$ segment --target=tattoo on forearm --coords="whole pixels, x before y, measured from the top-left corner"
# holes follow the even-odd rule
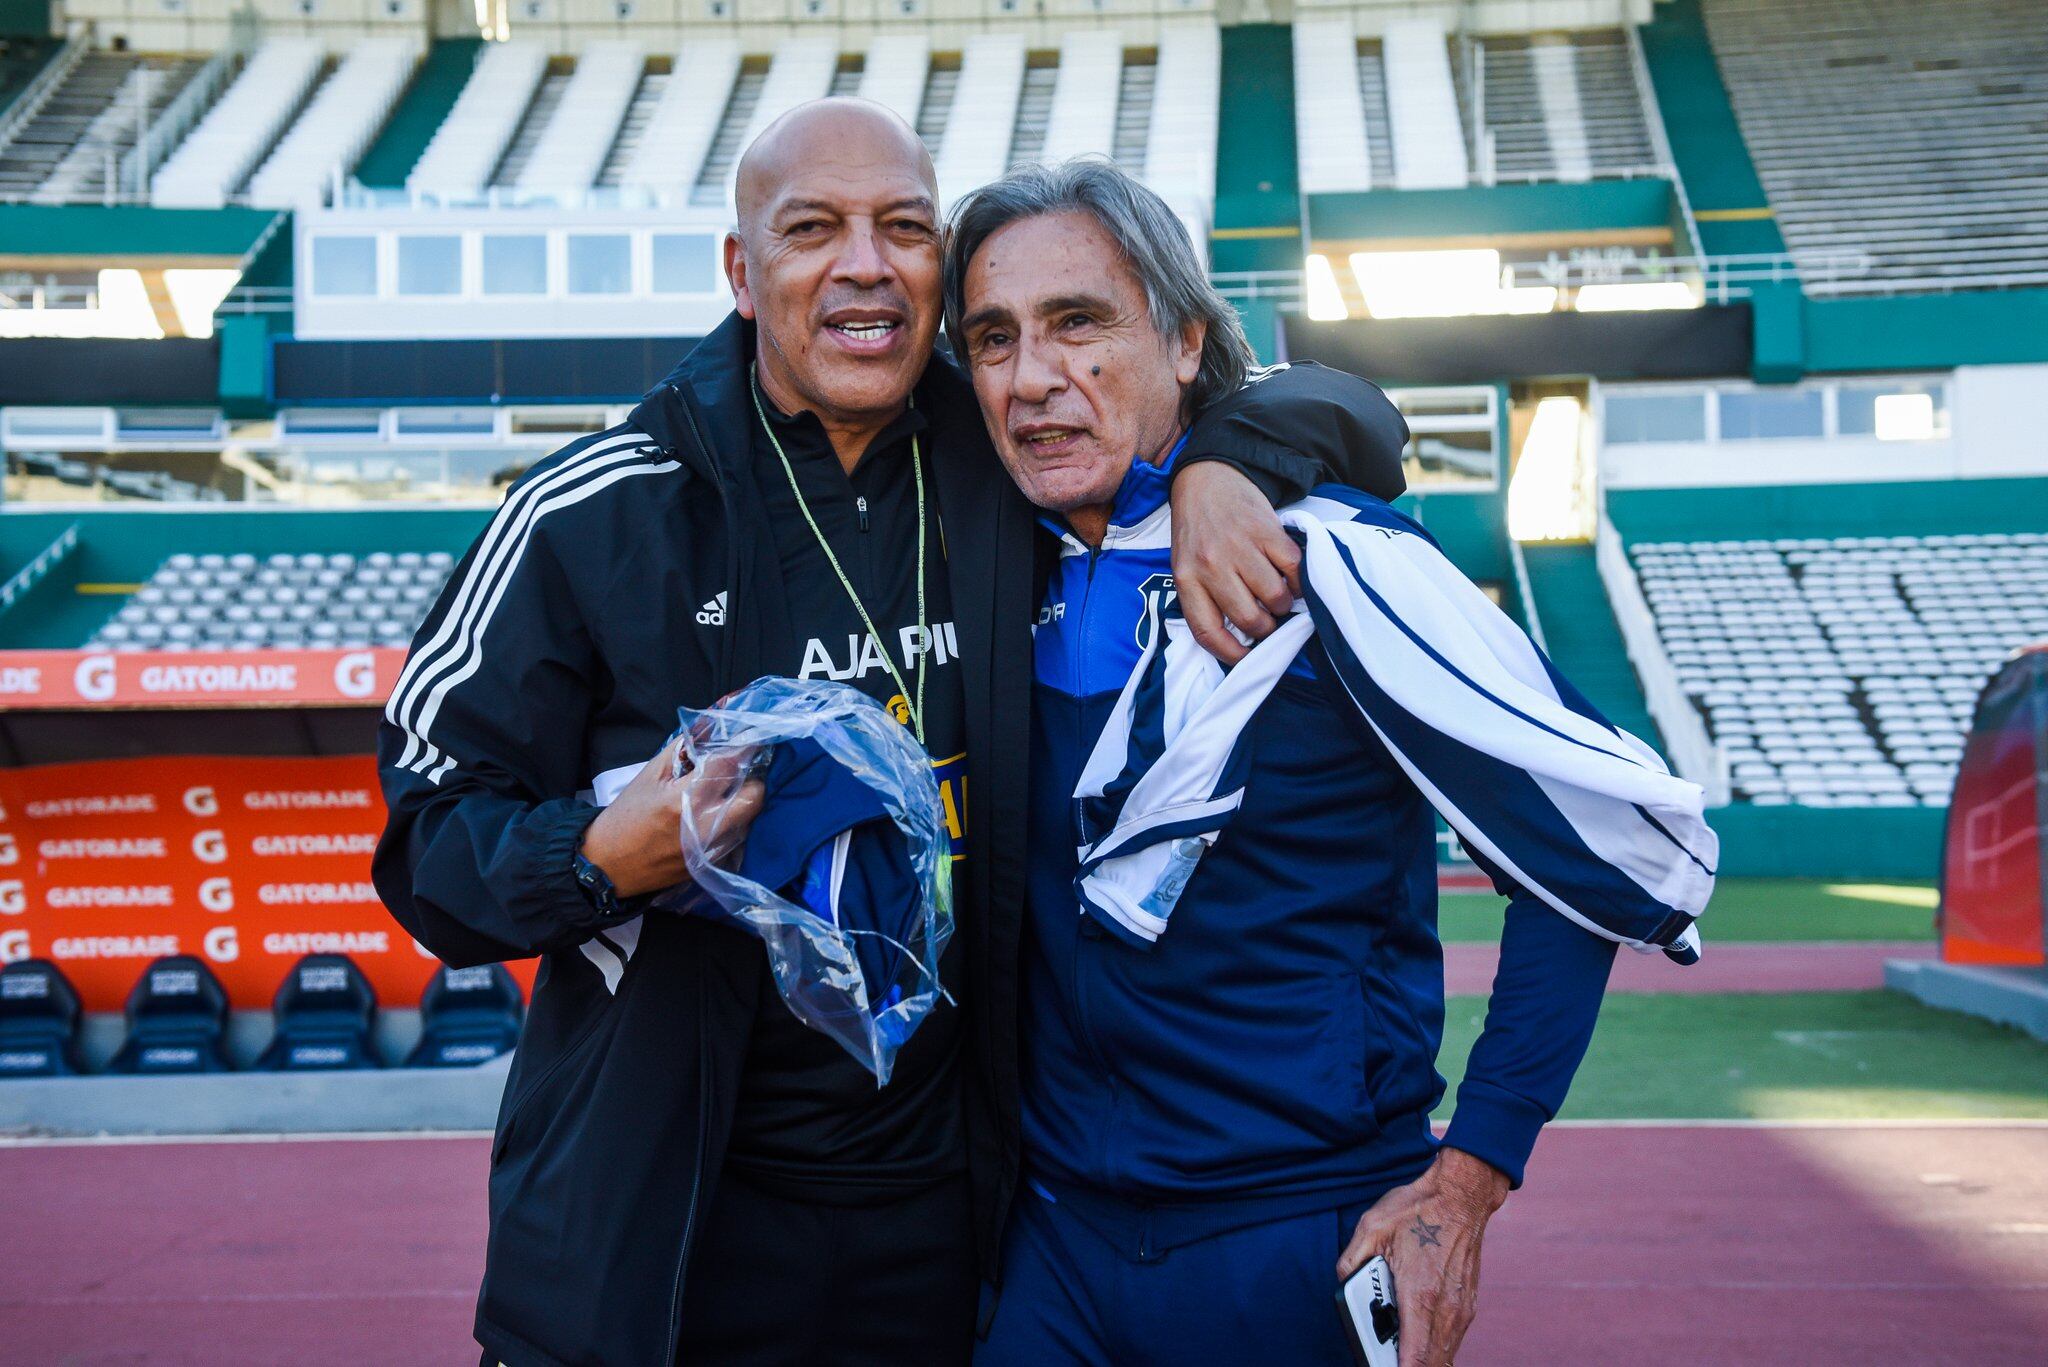
[[[1411,1229],[1418,1242],[1419,1247],[1440,1246],[1439,1234],[1442,1228],[1441,1224],[1428,1224],[1417,1215]]]

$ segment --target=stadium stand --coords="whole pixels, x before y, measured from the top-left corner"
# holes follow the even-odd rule
[[[275,1035],[253,1066],[258,1071],[325,1071],[382,1067],[382,1063],[372,1043],[378,1003],[370,983],[355,963],[342,954],[308,954],[297,962],[287,974],[274,999]]]
[[[0,198],[31,199],[44,190],[94,196],[117,187],[109,163],[118,163],[120,149],[133,142],[139,130],[148,128],[204,63],[201,58],[94,51],[75,41],[41,73],[42,89],[26,91],[7,117],[7,132],[0,135]]]
[[[475,198],[489,183],[519,126],[520,121],[547,72],[548,55],[540,44],[517,40],[485,45],[461,93],[405,179],[406,188],[418,194],[453,200]]]
[[[471,1067],[510,1051],[518,1042],[523,1006],[520,989],[502,964],[491,964],[460,968],[441,967],[431,979],[421,1000],[422,1034],[406,1061],[405,1067]]]
[[[454,565],[447,552],[375,552],[360,557],[350,554],[276,553],[260,561],[254,554],[171,555],[92,638],[92,646],[122,652],[156,649],[352,648],[407,645]]]
[[[1985,681],[2015,648],[2048,633],[2048,533],[1980,534],[1643,543],[1629,548],[1666,651],[1729,765],[1737,798],[1770,805],[1845,806],[1946,805],[1973,705]]]
[[[561,86],[559,99],[534,142],[530,156],[515,176],[508,170],[500,171],[500,183],[513,183],[521,192],[568,195],[585,191],[595,182],[637,91],[645,67],[646,53],[638,41],[625,39],[590,43],[578,57],[573,72]]]
[[[198,957],[186,955],[160,957],[148,964],[126,1003],[127,1035],[105,1071],[122,1074],[176,1074],[226,1072],[231,1068],[224,1048],[229,1000],[219,981]]]
[[[258,207],[290,208],[309,199],[318,200],[332,181],[351,170],[391,111],[419,58],[419,45],[409,38],[379,35],[358,39],[332,75],[321,83],[303,112],[291,125],[248,183],[247,200]]]
[[[325,51],[316,39],[281,36],[264,39],[226,92],[156,172],[151,182],[151,203],[158,207],[219,208],[226,204],[295,115],[324,69]]]
[[[71,1076],[81,1072],[76,1046],[81,1013],[78,995],[58,966],[43,959],[29,959],[0,967],[0,1078]]]
[[[1809,270],[1805,288],[1812,294],[2048,284],[2048,161],[2043,158],[2043,129],[2048,126],[2048,26],[2034,0],[1957,0],[1934,6],[1903,0],[1706,0],[1705,17],[1742,132],[1794,256],[1853,247],[1869,252],[1874,264],[1866,276],[1838,281]]]
[[[691,43],[675,59],[670,75],[658,79],[653,73],[643,79],[643,95],[656,79],[658,100],[646,115],[644,129],[636,126],[630,111],[608,166],[599,178],[599,185],[616,184],[653,193],[675,193],[694,186],[719,133],[722,118],[741,73],[741,54],[738,43],[723,39]]]

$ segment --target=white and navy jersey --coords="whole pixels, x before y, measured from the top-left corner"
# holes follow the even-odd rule
[[[1543,780],[1501,766],[1549,763],[1548,744],[1588,746],[1657,778],[1640,796],[1686,802],[1685,786],[1598,719],[1472,584],[1459,579],[1421,528],[1373,497],[1329,487],[1287,515],[1309,546],[1310,597],[1300,613],[1228,673],[1192,644],[1172,608],[1166,470],[1139,464],[1125,478],[1101,547],[1092,550],[1055,523],[1063,544],[1036,625],[1025,1095],[1026,1159],[1065,1181],[1156,1201],[1262,1200],[1309,1209],[1413,1175],[1434,1153],[1427,1117],[1444,1087],[1434,1068],[1443,1012],[1432,805],[1482,852],[1511,901],[1489,1026],[1471,1055],[1450,1140],[1518,1178],[1537,1131],[1559,1104],[1587,1044],[1617,940],[1674,943],[1698,907],[1664,904],[1613,861],[1609,835],[1568,837],[1540,816],[1503,809],[1546,790]],[[1570,734],[1499,749],[1474,710],[1439,678],[1394,679],[1388,635],[1402,633],[1422,659],[1447,649],[1474,684],[1505,687],[1476,664],[1475,642],[1515,660],[1521,687],[1548,692],[1544,722]],[[1406,584],[1391,595],[1431,621],[1340,622],[1386,567],[1355,565],[1357,592],[1337,588],[1362,536],[1409,539],[1445,602],[1423,611]],[[1582,818],[1587,797],[1558,789],[1550,807]],[[1474,600],[1499,619],[1471,622]]]

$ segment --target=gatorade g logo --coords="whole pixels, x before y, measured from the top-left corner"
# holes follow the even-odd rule
[[[106,701],[111,699],[116,691],[115,663],[112,655],[96,654],[83,658],[76,667],[74,674],[74,685],[79,695],[87,701]]]
[[[200,903],[206,910],[218,913],[227,912],[235,906],[231,881],[224,877],[216,877],[202,881],[198,894]]]
[[[202,785],[186,789],[183,798],[183,804],[188,812],[195,816],[206,817],[218,814],[219,806],[216,790],[211,785]]]
[[[375,692],[376,684],[375,656],[366,650],[341,655],[334,667],[334,683],[337,691],[347,698],[368,698]]]
[[[224,862],[229,857],[224,832],[210,829],[195,834],[191,843],[194,856],[203,862],[218,864]]]
[[[15,838],[12,834],[0,833],[0,866],[6,866],[16,864],[19,860],[19,853]]]
[[[207,957],[216,963],[231,963],[239,958],[239,949],[237,928],[233,926],[216,926],[208,930],[203,937],[203,949]]]
[[[24,883],[20,880],[0,880],[0,914],[9,915],[19,915],[23,913],[26,901]]]
[[[0,932],[0,963],[11,963],[23,961],[31,956],[31,949],[28,931],[17,929]]]

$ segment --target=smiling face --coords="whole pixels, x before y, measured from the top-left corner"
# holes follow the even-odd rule
[[[927,364],[940,319],[940,257],[936,191],[929,158],[912,130],[878,106],[843,99],[814,102],[785,116],[749,147],[738,178],[739,228],[725,240],[726,266],[739,313],[757,323],[761,384],[779,408],[812,411],[830,428],[876,425],[896,415]]]
[[[1162,336],[1153,325],[1142,285],[1110,234],[1089,213],[1069,212],[1018,220],[991,234],[969,262],[964,277],[960,341],[992,439],[1012,477],[1035,505],[1072,514],[1078,531],[1085,520],[1099,524],[1133,459],[1160,459],[1181,430],[1182,389],[1198,374],[1204,330],[1196,323],[1175,337]]]

